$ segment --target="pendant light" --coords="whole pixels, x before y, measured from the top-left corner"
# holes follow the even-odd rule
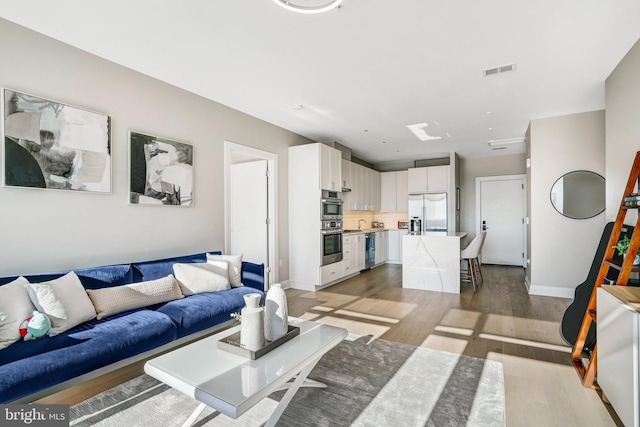
[[[312,14],[325,12],[337,7],[341,4],[343,0],[272,0],[277,4],[288,10],[300,13]]]

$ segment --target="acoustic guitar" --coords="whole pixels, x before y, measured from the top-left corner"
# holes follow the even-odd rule
[[[575,288],[574,301],[568,306],[563,316],[561,324],[561,335],[566,342],[573,346],[576,340],[597,278],[612,231],[614,223],[610,221],[605,227],[602,235],[594,258],[586,280]],[[592,322],[589,332],[585,341],[585,349],[593,349],[596,342],[596,330],[595,323]],[[614,283],[618,276],[618,270],[610,268],[608,272],[606,282],[610,283]],[[635,227],[624,225],[618,240],[622,239],[626,234],[630,238],[634,228]],[[617,250],[614,254],[614,260],[617,259],[621,260],[623,256],[617,255]]]

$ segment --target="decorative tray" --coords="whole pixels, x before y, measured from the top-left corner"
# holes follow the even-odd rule
[[[240,341],[240,332],[237,332],[219,340],[217,344],[218,348],[250,359],[255,360],[263,356],[296,336],[300,335],[300,328],[295,326],[288,325],[288,332],[283,336],[273,341],[269,341],[265,340],[265,345],[259,349],[254,351],[241,346]]]

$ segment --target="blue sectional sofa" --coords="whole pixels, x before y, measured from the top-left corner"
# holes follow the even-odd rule
[[[0,351],[0,403],[32,401],[78,383],[98,376],[213,332],[231,319],[230,314],[240,310],[244,304],[243,296],[248,293],[264,293],[264,265],[242,261],[242,282],[244,286],[217,292],[204,292],[163,303],[120,313],[99,320],[95,319],[88,321],[58,335],[33,341],[19,341]],[[158,279],[173,273],[173,263],[199,263],[208,261],[205,253],[166,259],[85,269],[74,270],[85,289],[97,289]],[[59,278],[68,272],[60,272],[51,274],[25,275],[31,284]],[[0,277],[0,286],[13,281],[16,277]]]

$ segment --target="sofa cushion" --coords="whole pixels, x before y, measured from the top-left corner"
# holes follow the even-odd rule
[[[74,343],[49,351],[42,349],[31,357],[22,358],[5,364],[0,375],[0,403],[8,402],[92,371],[168,343],[176,339],[176,326],[166,315],[145,309],[122,313],[100,320],[94,319],[60,335],[42,340],[43,344],[66,340],[65,344]],[[34,342],[21,341],[13,346],[28,345]],[[1,354],[11,349],[4,349]]]
[[[184,297],[176,280],[172,274],[167,277],[155,280],[126,285],[110,287],[101,289],[87,289],[86,291],[96,310],[98,320],[118,313],[177,299]]]
[[[31,316],[35,308],[29,297],[28,292],[26,287],[29,283],[25,277],[20,277],[15,280],[7,284],[0,287],[0,350],[7,347],[20,339],[19,327],[24,320]]]
[[[227,255],[207,254],[207,262],[209,263],[219,261],[227,261],[229,264],[229,281],[232,287],[244,286],[241,281],[242,267],[242,259],[243,255]]]
[[[91,268],[74,270],[80,279],[83,285],[87,289],[98,289],[106,287],[122,285],[133,283],[133,269],[131,264],[117,264],[119,265],[114,265]]]
[[[202,263],[206,262],[206,253],[200,253],[191,255],[169,258],[165,259],[141,262],[132,263],[133,271],[133,278],[134,282],[153,280],[165,277],[173,273],[173,264],[177,262],[180,263]]]
[[[95,289],[110,286],[133,283],[133,270],[131,264],[121,264],[117,265],[113,265],[74,270],[78,276],[84,287],[90,289]],[[24,275],[24,277],[32,283],[37,283],[54,280],[63,276],[70,271],[42,273],[38,274]],[[0,286],[15,279],[19,276],[8,276],[4,277],[0,277]]]
[[[172,266],[183,294],[186,296],[204,292],[216,292],[230,289],[228,274],[229,263],[225,261],[214,261],[205,263],[176,263]]]
[[[245,304],[243,298],[244,294],[260,292],[253,288],[247,287],[239,287],[220,292],[209,292],[196,294],[183,299],[169,302],[158,307],[156,311],[166,314],[175,322],[178,327],[178,336],[181,337],[194,333],[227,321],[231,320],[230,313],[239,312]]]
[[[70,272],[62,277],[51,281],[39,283],[33,283],[29,285],[28,292],[32,302],[40,312],[44,313],[50,318],[54,332],[61,333],[73,327],[96,317],[96,312],[93,305],[80,281],[78,277],[74,272]]]

